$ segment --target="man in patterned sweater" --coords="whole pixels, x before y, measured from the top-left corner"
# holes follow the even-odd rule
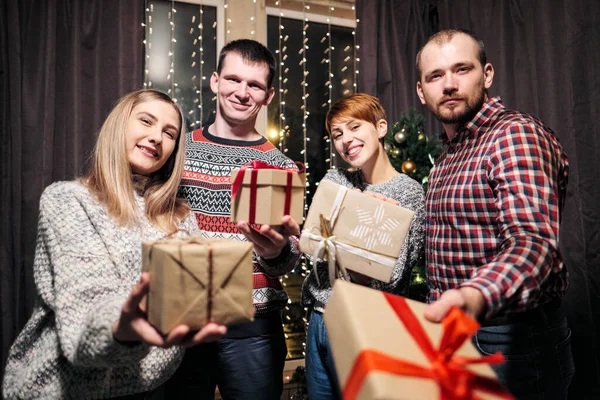
[[[231,186],[229,177],[231,170],[256,160],[283,167],[295,167],[292,162],[255,130],[255,123],[260,109],[271,102],[274,92],[272,84],[276,63],[274,57],[266,47],[256,41],[244,39],[230,42],[220,52],[217,70],[211,77],[211,88],[219,100],[214,124],[187,134],[185,169],[179,193],[187,199],[205,236],[250,241],[254,244],[253,298],[256,311],[254,322],[229,327],[227,335],[218,343],[198,347],[188,350],[181,367],[167,385],[166,392],[169,398],[187,398],[212,399],[217,384],[224,399],[279,399],[283,388],[282,374],[287,351],[282,328],[281,311],[289,299],[278,278],[295,267],[300,257],[298,242],[299,226],[290,216],[284,216],[281,226],[273,227],[266,225],[251,228],[245,221],[235,224],[230,221]]]
[[[424,316],[433,321],[440,321],[452,306],[459,306],[483,324],[472,340],[482,354],[501,352],[506,360],[505,364],[492,366],[501,380],[518,399],[542,398],[565,399],[574,368],[570,347],[570,334],[565,316],[560,309],[560,300],[567,288],[568,276],[559,251],[559,223],[566,191],[568,167],[567,158],[554,133],[539,120],[527,114],[506,109],[498,97],[488,98],[487,91],[492,85],[495,70],[487,61],[483,42],[470,32],[459,30],[446,30],[433,35],[417,55],[418,82],[417,92],[420,99],[444,126],[442,139],[446,146],[430,175],[426,203],[427,218],[426,239],[427,273],[430,286],[429,305]]]

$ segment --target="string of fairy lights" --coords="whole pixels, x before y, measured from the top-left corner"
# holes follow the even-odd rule
[[[279,99],[278,124],[279,148],[284,154],[288,152],[288,148],[286,146],[286,139],[289,127],[286,123],[285,116],[286,101],[285,101],[288,90],[286,87],[288,81],[287,74],[289,70],[285,65],[285,63],[288,57],[287,52],[287,43],[289,36],[284,34],[284,27],[282,18],[283,14],[281,6],[281,1],[277,1],[276,4],[278,7],[278,48],[276,51],[278,58],[278,89]]]
[[[169,60],[169,73],[167,77],[168,82],[170,79],[170,87],[167,93],[173,98],[174,102],[178,102],[177,101],[175,90],[175,86],[177,86],[175,79],[175,71],[174,67],[175,63],[175,41],[176,43],[175,34],[175,15],[176,11],[175,6],[175,1],[173,0],[171,2],[171,8],[168,14],[168,18],[170,27],[170,32],[171,36],[170,39]]]
[[[354,90],[353,93],[356,93],[358,89],[358,83],[359,65],[360,59],[358,55],[360,47],[357,43],[356,27],[352,33],[353,37],[354,46],[353,57],[353,69],[354,73],[353,86]],[[358,26],[359,22],[359,18],[356,18],[356,26]],[[355,10],[355,6],[353,5],[351,10]]]
[[[307,5],[305,1],[303,1],[303,14],[302,45],[302,61],[301,59],[303,75],[302,76],[302,94],[303,106],[302,104],[303,116],[302,124],[303,132],[303,143],[304,147],[301,153],[304,157],[304,162],[306,170],[306,191],[304,199],[305,204],[304,207],[306,215],[308,209],[307,198],[310,193],[310,174],[308,169],[309,167],[307,161],[307,142],[310,140],[307,136],[307,121],[309,114],[307,107],[307,101],[308,93],[306,93],[308,72],[306,68],[307,66],[307,62],[306,53],[309,47],[308,44],[307,31],[309,27],[308,20],[306,16]],[[303,256],[301,265],[302,273],[301,271],[302,278],[306,276],[307,265],[306,258]],[[308,327],[308,322],[306,314],[307,309],[305,306],[304,310],[303,321],[306,327]],[[301,344],[303,348],[302,353],[304,357],[306,354],[306,344],[305,341]]]
[[[334,11],[334,7],[329,6],[328,9],[329,17],[327,20],[328,31],[327,34],[328,46],[327,50],[328,58],[327,62],[328,66],[328,93],[329,91],[328,108],[330,109],[332,104],[333,92],[333,86],[332,81],[334,76],[332,72],[332,54],[334,50],[332,45],[331,22],[330,24],[332,11]],[[332,169],[336,168],[335,159],[336,155],[333,148],[329,134],[325,131],[325,143],[327,144],[329,152],[329,157],[327,161],[329,162],[329,168]]]
[[[329,17],[327,19],[328,25],[327,37],[328,45],[327,52],[328,60],[327,58],[328,72],[328,83],[327,81],[329,98],[328,99],[328,109],[330,109],[332,104],[333,92],[333,86],[332,81],[334,76],[332,72],[332,62],[331,57],[334,49],[332,45],[331,24],[331,12],[334,11],[334,8],[330,6],[328,10]],[[332,169],[337,167],[334,161],[336,156],[331,141],[329,134],[325,131],[325,143],[327,144],[329,153],[329,158],[325,161],[329,162],[329,168]]]
[[[168,63],[168,72],[165,79],[169,82],[169,86],[166,91],[173,99],[176,103],[178,101],[175,95],[175,88],[177,84],[175,80],[175,45],[176,41],[175,34],[175,15],[176,11],[175,6],[175,1],[171,0],[171,6],[167,14],[167,18],[170,28],[169,50],[167,55]],[[154,86],[150,76],[149,60],[154,56],[152,49],[153,25],[154,4],[146,2],[145,7],[146,14],[145,17],[145,22],[141,24],[145,29],[145,38],[143,42],[145,49],[145,54],[144,81],[143,86],[146,88],[150,88]]]
[[[196,37],[195,30],[196,17],[194,14],[191,21],[192,25],[188,34],[193,38],[193,43],[194,49],[191,55],[191,67],[195,69],[196,65],[198,69],[198,75],[193,75],[191,79],[194,93],[197,95],[193,101],[194,107],[197,108],[198,113],[198,117],[191,123],[191,127],[201,127],[203,119],[203,106],[202,102],[203,94],[203,81],[206,80],[203,69],[204,63],[204,24],[203,20],[204,10],[202,5],[199,5],[198,22],[197,28],[199,33]],[[194,115],[196,110],[191,109],[187,112],[190,116]],[[198,61],[195,60],[197,56]]]
[[[300,153],[303,157],[303,163],[305,167],[306,179],[306,189],[304,199],[304,205],[305,215],[308,210],[308,206],[307,199],[310,194],[310,173],[307,156],[307,147],[310,140],[307,134],[307,121],[310,114],[307,107],[307,100],[310,94],[307,92],[309,71],[307,69],[307,51],[309,50],[307,33],[309,26],[308,19],[306,15],[307,6],[305,1],[303,0],[303,17],[302,40],[301,48],[299,52],[301,59],[300,63],[302,67],[302,79],[301,83],[302,89],[302,124],[303,144],[303,148]]]
[[[145,51],[144,81],[143,85],[145,89],[152,87],[152,83],[149,78],[149,72],[148,61],[150,58],[152,38],[153,30],[151,25],[154,8],[153,4],[148,5],[146,1],[145,6],[145,16],[144,23],[142,23],[145,32],[144,37],[143,43]]]

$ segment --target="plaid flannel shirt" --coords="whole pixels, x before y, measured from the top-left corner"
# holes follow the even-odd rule
[[[463,287],[479,288],[485,299],[487,307],[484,319],[516,313],[535,308],[557,297],[563,297],[568,285],[568,277],[558,249],[560,216],[566,193],[568,173],[568,160],[553,132],[535,117],[505,108],[500,98],[496,97],[487,100],[478,114],[458,132],[451,142],[445,134],[441,134],[446,147],[429,176],[429,188],[426,196],[427,224],[426,238],[427,272],[430,285],[429,302],[436,301],[445,290]]]

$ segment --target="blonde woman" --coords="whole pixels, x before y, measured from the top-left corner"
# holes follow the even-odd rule
[[[41,195],[36,254],[33,268],[38,299],[32,316],[10,350],[3,385],[4,398],[145,398],[175,371],[183,355],[182,347],[219,339],[225,332],[225,327],[211,324],[191,335],[187,326],[178,326],[165,338],[147,322],[140,308],[140,301],[148,289],[148,275],[141,273],[141,244],[143,240],[157,240],[175,232],[195,231],[196,224],[186,204],[176,197],[182,171],[185,141],[181,140],[183,119],[179,107],[165,94],[152,90],[142,90],[127,95],[121,99],[109,114],[100,131],[93,156],[93,164],[88,174],[75,181],[53,183]]]

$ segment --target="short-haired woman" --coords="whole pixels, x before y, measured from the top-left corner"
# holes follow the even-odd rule
[[[363,93],[357,93],[344,98],[333,105],[326,116],[326,128],[338,153],[352,168],[349,170],[337,169],[330,170],[324,178],[340,185],[359,190],[379,199],[393,203],[415,212],[410,230],[392,273],[392,280],[387,284],[350,271],[350,277],[354,282],[394,294],[407,295],[410,271],[421,256],[424,246],[425,219],[424,192],[422,187],[418,182],[394,169],[385,151],[383,140],[387,132],[386,113],[377,98]],[[316,269],[320,280],[311,272],[306,279],[303,286],[303,304],[312,311],[307,337],[306,354],[306,369],[308,393],[310,399],[334,399],[341,398],[328,339],[322,315],[331,295],[332,284],[329,280],[327,263],[319,262]]]

